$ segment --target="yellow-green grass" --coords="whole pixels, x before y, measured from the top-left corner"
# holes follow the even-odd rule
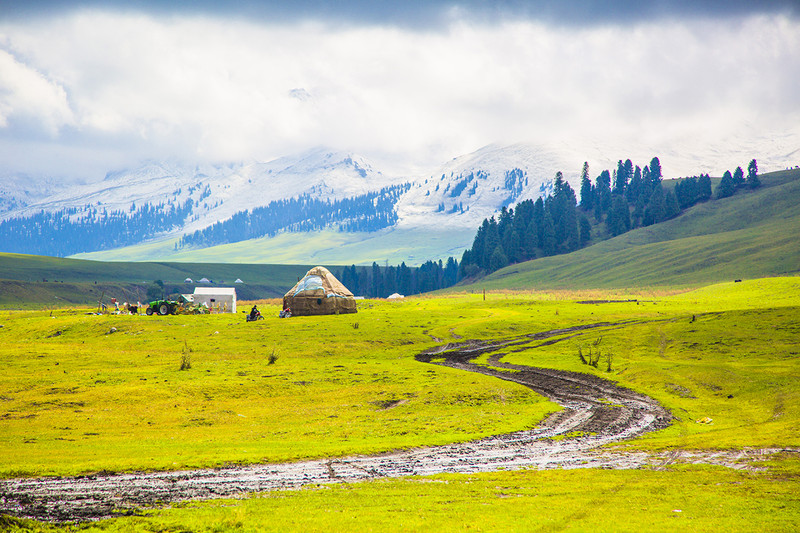
[[[795,531],[800,520],[800,460],[785,456],[760,465],[766,471],[754,473],[719,467],[674,466],[665,470],[573,470],[500,472],[468,475],[443,475],[325,486],[259,494],[243,499],[186,503],[136,516],[74,526],[56,526],[25,520],[5,519],[7,531],[159,531],[163,532],[204,531],[558,531],[638,532],[643,531]]]
[[[718,285],[695,291],[667,295],[643,294],[635,301],[595,304],[575,303],[562,294],[496,293],[390,301],[364,301],[358,315],[276,318],[278,306],[264,307],[267,320],[246,324],[240,315],[173,316],[165,317],[90,315],[80,310],[0,312],[0,361],[5,369],[0,379],[0,475],[62,475],[104,470],[170,469],[380,452],[398,448],[452,442],[531,427],[556,407],[517,384],[414,361],[414,355],[442,340],[501,338],[594,322],[630,322],[621,327],[592,330],[552,345],[506,355],[505,361],[596,373],[659,399],[680,418],[673,427],[638,441],[640,447],[726,447],[798,444],[798,342],[800,335],[800,278],[789,277]],[[602,335],[602,353],[613,352],[612,371],[582,365],[576,351]],[[712,417],[714,424],[695,424],[699,417]],[[179,370],[184,356],[189,358],[191,369]]]
[[[458,441],[530,427],[556,407],[525,388],[491,378],[415,362],[413,354],[434,344],[429,333],[449,336],[454,310],[475,321],[490,314],[482,305],[461,307],[461,300],[437,300],[363,303],[359,315],[277,319],[278,306],[262,308],[268,319],[246,324],[242,315],[161,316],[94,316],[78,310],[0,313],[0,359],[4,369],[0,382],[0,475],[64,475],[103,470],[176,469],[246,462],[299,460],[304,458],[380,452],[398,448]],[[192,368],[179,370],[184,356],[188,357]],[[386,410],[385,405],[395,399],[401,402]]]
[[[405,447],[450,442],[530,427],[555,407],[522,387],[485,376],[415,362],[413,355],[436,344],[464,339],[510,338],[526,333],[606,321],[620,324],[557,337],[561,342],[506,354],[504,361],[595,373],[657,398],[677,416],[674,426],[633,441],[627,446],[645,450],[800,446],[800,353],[800,277],[786,277],[720,284],[690,291],[579,291],[469,294],[391,301],[364,301],[357,315],[274,319],[277,307],[266,307],[267,320],[249,324],[232,315],[160,317],[90,316],[78,310],[0,312],[0,361],[5,369],[0,380],[0,475],[65,475],[107,470],[167,469],[370,453]],[[798,459],[786,456],[765,472],[741,472],[723,468],[678,466],[662,471],[528,471],[392,480],[268,493],[243,499],[181,504],[141,516],[63,527],[7,519],[1,524],[8,530],[210,531],[311,530],[541,530],[622,531],[660,530],[793,531],[798,523]],[[577,347],[613,353],[611,372],[581,364]],[[179,371],[183,356],[188,356],[192,368]],[[577,301],[602,300],[636,300],[588,304]]]

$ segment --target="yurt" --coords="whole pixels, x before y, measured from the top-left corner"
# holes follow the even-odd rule
[[[324,267],[318,266],[313,268],[291,289],[285,295],[283,301],[283,308],[291,310],[291,315],[296,316],[357,313],[356,302],[352,293],[334,276]]]

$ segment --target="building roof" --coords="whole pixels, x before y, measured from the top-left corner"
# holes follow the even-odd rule
[[[207,295],[229,295],[236,296],[236,289],[231,287],[195,287],[194,294]]]

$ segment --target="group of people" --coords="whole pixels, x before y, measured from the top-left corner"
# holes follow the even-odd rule
[[[138,310],[141,305],[140,301],[135,305],[130,304],[126,302],[120,305],[116,298],[111,298],[111,302],[114,306],[114,314],[138,314]],[[104,304],[102,304],[102,309],[105,311],[108,307]]]

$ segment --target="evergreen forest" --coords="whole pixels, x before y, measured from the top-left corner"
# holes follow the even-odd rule
[[[498,217],[486,218],[478,229],[471,248],[464,251],[459,270],[459,278],[472,278],[490,273],[515,263],[574,251],[596,241],[616,236],[639,227],[648,226],[673,218],[686,209],[700,202],[729,197],[741,190],[754,189],[760,185],[756,160],[751,160],[746,177],[740,166],[733,173],[726,171],[713,193],[710,175],[706,174],[676,180],[672,188],[664,187],[660,160],[654,156],[649,164],[642,167],[633,164],[632,160],[619,161],[615,171],[604,170],[591,182],[588,163],[584,163],[582,171],[579,202],[575,192],[559,171],[555,177],[552,194],[533,200],[529,199],[519,202],[514,209],[504,207]]]

